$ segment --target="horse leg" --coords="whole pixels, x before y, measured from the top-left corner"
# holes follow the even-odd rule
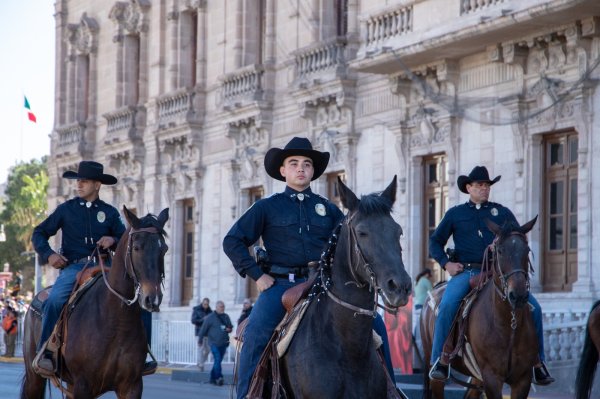
[[[26,366],[25,374],[22,380],[21,391],[20,399],[44,399],[44,396],[46,388],[46,379],[36,374],[31,368]]]
[[[524,376],[511,386],[511,399],[527,399],[530,390],[531,384],[531,377]]]
[[[487,399],[502,399],[502,392],[503,382],[498,378],[494,375],[482,371],[484,384],[484,391]]]
[[[444,392],[445,382],[439,381],[429,380],[429,384],[431,389],[432,398],[435,399],[443,399],[444,397]]]
[[[118,399],[141,399],[143,390],[143,383],[141,377],[138,381],[134,382],[128,381],[118,387],[116,391],[116,395]]]

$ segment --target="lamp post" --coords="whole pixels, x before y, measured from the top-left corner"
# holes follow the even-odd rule
[[[6,242],[6,236],[3,224],[0,224],[0,242]]]
[[[28,257],[33,256],[34,258],[34,293],[38,293],[41,289],[42,285],[41,284],[41,280],[42,276],[39,261],[38,254],[34,251],[25,251],[21,253],[21,256],[25,256]]]

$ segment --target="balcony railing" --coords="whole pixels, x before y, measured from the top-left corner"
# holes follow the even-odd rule
[[[262,81],[264,70],[261,65],[250,65],[234,73],[226,75],[223,79],[222,88],[222,92],[224,103],[227,105],[242,99],[246,99],[257,100],[261,98],[263,89],[262,85]]]
[[[194,92],[187,89],[181,89],[174,92],[163,95],[157,101],[158,122],[159,126],[165,126],[169,123],[186,122],[190,114],[193,113],[193,104]]]
[[[74,144],[78,144],[83,139],[86,126],[84,123],[77,122],[56,128],[56,132],[58,136],[58,146],[63,147],[70,146]]]
[[[382,43],[386,41],[408,33],[413,30],[413,5],[407,6],[369,17],[366,21],[366,33],[365,41],[367,47],[379,47]]]
[[[322,73],[322,72],[340,67],[345,68],[346,62],[346,39],[341,37],[318,46],[300,50],[296,55],[295,59],[296,65],[296,79],[301,79],[309,75]]]
[[[466,14],[476,12],[487,8],[504,2],[504,0],[461,0],[461,14]]]
[[[135,126],[135,118],[137,110],[134,106],[126,106],[109,113],[103,115],[107,122],[107,132],[109,135],[124,130],[129,130]]]

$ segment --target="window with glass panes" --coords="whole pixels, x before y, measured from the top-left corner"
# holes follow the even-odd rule
[[[194,261],[194,230],[195,226],[194,219],[194,199],[187,199],[183,201],[183,243],[181,281],[182,285],[181,296],[181,302],[183,306],[188,306],[193,295]]]
[[[448,207],[448,189],[447,166],[447,156],[444,154],[436,154],[428,156],[423,159],[423,204],[422,208],[424,213],[423,215],[422,242],[422,250],[423,268],[426,267],[433,271],[434,278],[434,282],[445,281],[445,273],[438,263],[429,257],[429,238],[433,233],[443,217]]]

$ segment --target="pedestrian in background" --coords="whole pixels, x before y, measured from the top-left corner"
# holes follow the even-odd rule
[[[415,345],[415,350],[417,351],[418,367],[423,369],[427,366],[421,363],[424,355],[420,331],[420,317],[422,309],[429,292],[433,289],[432,279],[433,277],[432,270],[428,268],[424,268],[417,276],[415,279],[414,290],[414,299],[413,303],[414,307],[413,312],[413,341]]]
[[[18,313],[13,307],[9,306],[7,309],[7,312],[2,321],[2,326],[5,333],[4,339],[6,347],[6,350],[3,356],[8,357],[14,357],[15,348],[18,329]]]
[[[213,367],[210,374],[210,383],[216,385],[223,385],[224,382],[221,365],[223,358],[229,344],[229,334],[233,331],[233,326],[229,317],[224,311],[226,307],[222,301],[217,301],[215,311],[208,315],[204,320],[201,328],[199,332],[199,340],[206,336],[214,359]]]
[[[248,298],[246,298],[243,302],[243,306],[242,311],[239,318],[238,319],[238,323],[237,321],[238,326],[249,316],[253,308],[252,301]]]
[[[204,318],[213,312],[209,305],[210,301],[208,298],[204,298],[200,304],[194,307],[192,312],[191,321],[195,326],[195,335],[197,338],[198,348],[197,361],[197,365],[201,371],[204,371],[204,365],[207,359],[210,352],[208,341],[206,337],[203,338],[199,337],[199,332],[203,324]]]

